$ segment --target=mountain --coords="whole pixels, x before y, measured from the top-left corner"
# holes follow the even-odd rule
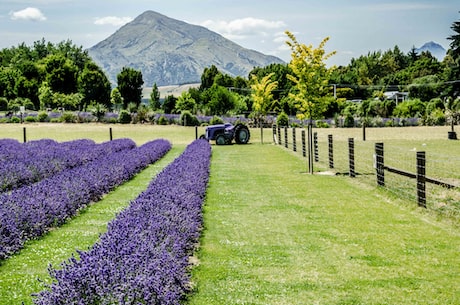
[[[425,43],[424,45],[419,48],[418,47],[415,51],[419,54],[424,51],[428,51],[435,57],[440,61],[442,61],[446,55],[446,51],[441,45],[436,43],[432,41]]]
[[[240,76],[247,77],[249,72],[255,67],[263,67],[272,63],[284,63],[281,59],[252,50],[246,49],[214,32],[204,27],[189,24],[185,22],[173,19],[153,11],[146,11],[129,23],[123,26],[108,38],[88,49],[89,54],[95,62],[101,66],[112,83],[116,83],[116,76],[125,65],[141,71],[143,76],[144,86],[150,87],[155,83],[159,86],[172,85],[201,82],[201,74],[205,68],[214,65],[222,72],[232,76]]]

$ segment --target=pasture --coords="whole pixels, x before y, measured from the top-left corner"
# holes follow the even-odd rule
[[[283,146],[272,145],[272,129],[263,129],[264,146],[260,144],[262,136],[259,129],[252,129],[250,145],[213,146],[210,179],[204,208],[204,225],[199,247],[193,259],[192,279],[193,291],[187,302],[191,304],[445,304],[460,304],[460,233],[457,223],[431,209],[419,209],[411,198],[402,197],[365,180],[376,180],[364,174],[358,179],[351,179],[343,175],[306,175],[306,160],[297,152]],[[29,294],[39,292],[43,285],[37,278],[49,283],[47,268],[49,264],[56,266],[76,254],[75,249],[88,249],[106,229],[106,224],[134,198],[141,192],[160,170],[174,159],[195,137],[195,128],[172,126],[78,124],[2,124],[0,128],[0,138],[11,138],[22,141],[24,126],[28,141],[43,138],[65,141],[86,138],[99,142],[108,141],[110,127],[114,138],[132,138],[138,145],[161,137],[171,141],[173,148],[165,157],[139,174],[135,178],[114,190],[101,201],[91,205],[61,227],[53,230],[42,238],[30,242],[16,255],[0,263],[0,304],[33,304]],[[426,148],[435,154],[444,155],[454,161],[460,157],[460,141],[446,141],[448,127],[409,127],[403,128],[368,129],[366,141],[361,143],[365,159],[374,142],[383,141],[397,151]],[[348,137],[361,138],[361,129],[317,129],[319,139],[325,139],[329,133],[334,134],[338,154]],[[319,171],[328,171],[327,164],[320,161],[314,167]],[[371,159],[369,167],[359,172],[373,172]],[[458,176],[458,167],[452,166],[449,170]],[[340,162],[337,158],[337,168],[341,171]]]

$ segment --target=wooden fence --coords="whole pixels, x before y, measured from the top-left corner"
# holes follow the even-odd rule
[[[385,158],[384,143],[375,143],[373,152],[368,152],[373,155],[365,160],[374,160],[371,166],[377,186],[386,187],[385,172],[395,174],[410,179],[415,179],[416,181],[414,193],[416,194],[417,202],[420,207],[426,208],[427,194],[426,188],[427,184],[437,185],[447,189],[458,189],[460,185],[458,185],[434,178],[426,176],[426,151],[417,151],[413,166],[413,171],[390,166],[385,163]],[[286,148],[292,148],[295,153],[297,149],[296,128],[292,128],[292,138],[288,138],[288,127],[273,126],[273,137],[275,144],[282,145]],[[312,142],[310,146],[305,136],[305,131],[302,127],[301,134],[302,157],[312,156],[315,162],[318,163],[320,159],[320,152],[317,133],[313,133]],[[347,155],[345,158],[348,162],[348,167],[345,172],[349,177],[354,178],[359,174],[356,170],[355,147],[355,142],[353,138],[348,138]],[[337,154],[334,150],[334,142],[333,135],[329,134],[327,138],[327,162],[322,161],[327,165],[329,170],[335,170],[334,156],[337,158]],[[283,136],[280,135],[283,130]],[[370,175],[367,171],[366,175]],[[344,150],[341,150],[342,155]],[[365,167],[370,169],[370,166]]]

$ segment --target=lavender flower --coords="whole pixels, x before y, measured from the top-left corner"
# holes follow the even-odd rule
[[[65,304],[157,304],[179,305],[189,288],[188,259],[198,239],[202,223],[202,206],[208,181],[211,152],[210,144],[204,140],[196,140],[187,147],[183,154],[166,167],[149,186],[146,191],[141,194],[109,224],[108,230],[90,250],[79,252],[80,260],[73,257],[56,269],[50,267],[50,274],[56,280],[47,289],[35,295],[34,303],[38,305]]]
[[[162,157],[172,147],[168,141],[159,139],[145,144],[139,147],[130,149],[120,149],[127,144],[120,141],[104,147],[105,156],[72,168],[63,170],[57,174],[33,184],[27,185],[7,193],[0,194],[0,259],[3,259],[22,248],[24,242],[29,239],[39,237],[51,227],[61,225],[79,209],[92,202],[98,201],[101,197],[115,187],[128,180],[145,167]],[[133,141],[126,139],[124,141],[128,143]]]

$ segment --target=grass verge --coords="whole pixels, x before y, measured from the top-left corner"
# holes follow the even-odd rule
[[[130,201],[136,198],[139,193],[145,190],[151,180],[168,164],[182,152],[185,146],[175,145],[162,159],[151,165],[135,177],[107,195],[100,201],[90,205],[75,217],[60,228],[54,229],[41,239],[28,242],[24,249],[19,253],[1,263],[0,268],[0,304],[32,304],[31,294],[43,290],[44,284],[51,281],[47,269],[49,265],[58,266],[73,255],[77,256],[76,249],[85,250],[92,246],[98,239],[100,235],[106,231],[108,222],[112,220],[120,211],[127,207]],[[39,277],[43,282],[37,281]]]
[[[381,191],[361,188],[345,177],[312,175],[305,174],[305,162],[277,146],[253,144],[253,145],[213,147],[210,184],[204,209],[204,230],[198,255],[199,263],[193,271],[195,293],[190,297],[189,304],[196,305],[225,304],[423,304],[460,304],[459,278],[460,270],[460,233],[452,227],[395,204]]]

